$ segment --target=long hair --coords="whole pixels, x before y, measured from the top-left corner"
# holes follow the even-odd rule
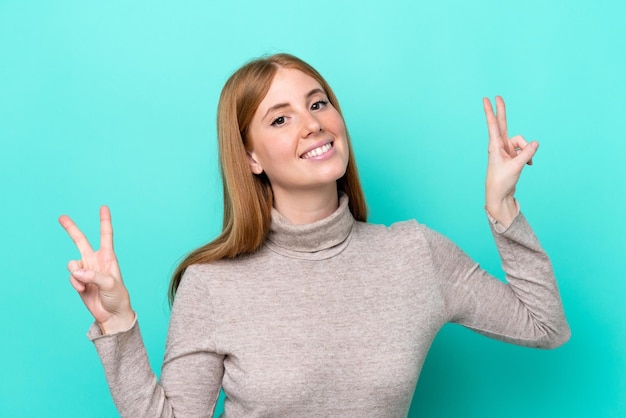
[[[281,53],[250,61],[234,73],[227,81],[221,93],[218,107],[217,124],[220,166],[223,186],[223,200],[224,208],[222,232],[216,239],[190,253],[177,267],[172,277],[168,293],[170,304],[172,304],[181,279],[187,267],[194,264],[203,264],[226,258],[234,258],[240,255],[254,252],[261,247],[270,229],[273,194],[269,180],[265,174],[255,175],[250,169],[246,154],[248,137],[247,132],[256,110],[268,91],[275,75],[279,68],[296,69],[314,78],[321,86],[326,93],[330,102],[343,118],[336,96],[326,81],[313,67],[296,57],[288,54]],[[367,209],[357,170],[350,139],[347,134],[349,157],[346,172],[337,182],[338,190],[345,193],[349,199],[349,209],[356,220],[367,221]]]

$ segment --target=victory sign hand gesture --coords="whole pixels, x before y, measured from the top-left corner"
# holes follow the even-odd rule
[[[100,250],[94,251],[85,236],[76,225],[68,216],[64,215],[59,218],[60,223],[72,239],[80,253],[82,259],[70,261],[67,266],[70,273],[70,283],[79,294],[83,302],[95,319],[104,334],[108,334],[126,330],[132,326],[135,315],[131,307],[129,295],[123,283],[116,256],[113,247],[113,232],[110,212],[107,206],[101,206],[100,211]]]
[[[488,153],[488,166],[486,180],[486,207],[489,213],[498,221],[506,226],[510,225],[518,211],[514,198],[515,188],[525,164],[531,165],[533,157],[539,145],[536,141],[528,142],[520,135],[510,138],[508,137],[505,105],[503,99],[497,95],[496,100],[496,115],[489,99],[484,98],[483,102],[487,123],[489,136]]]

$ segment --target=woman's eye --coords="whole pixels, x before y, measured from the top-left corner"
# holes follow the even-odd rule
[[[311,106],[312,111],[313,110],[318,110],[324,108],[329,103],[325,100],[320,100],[316,102]]]
[[[284,124],[285,122],[285,117],[283,116],[281,116],[277,118],[270,124],[273,126],[279,126]]]

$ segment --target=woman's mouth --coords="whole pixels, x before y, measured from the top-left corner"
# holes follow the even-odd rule
[[[332,147],[334,142],[330,142],[323,145],[313,149],[303,154],[303,155],[299,158],[306,159],[317,157],[322,155],[329,151]]]

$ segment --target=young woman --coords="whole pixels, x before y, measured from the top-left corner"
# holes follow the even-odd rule
[[[69,262],[70,281],[96,320],[89,332],[103,363],[112,395],[122,417],[188,417],[211,416],[221,387],[226,392],[225,415],[230,417],[293,416],[406,417],[428,346],[445,322],[456,322],[491,337],[522,345],[549,348],[561,345],[570,337],[550,262],[521,213],[513,196],[522,167],[529,164],[539,144],[507,136],[504,101],[496,97],[496,115],[488,99],[483,99],[489,134],[489,155],[486,185],[486,209],[507,277],[506,284],[486,274],[448,239],[413,221],[386,226],[367,224],[365,204],[348,135],[336,97],[324,79],[310,65],[285,53],[249,62],[230,77],[222,92],[218,112],[218,134],[224,193],[224,222],[221,236],[190,254],[176,270],[169,290],[173,305],[165,357],[159,383],[150,367],[135,316],[114,255],[110,212],[101,207],[101,247],[94,252],[84,235],[66,215],[59,219],[80,251],[82,259]]]

